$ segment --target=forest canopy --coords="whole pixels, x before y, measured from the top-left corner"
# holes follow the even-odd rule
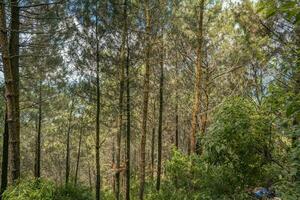
[[[108,200],[112,199],[167,200],[249,200],[257,199],[300,200],[300,0],[0,0],[0,153],[1,169],[0,200]]]

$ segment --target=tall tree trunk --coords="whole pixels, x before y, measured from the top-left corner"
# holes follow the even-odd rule
[[[156,190],[158,191],[160,190],[161,176],[161,171],[162,165],[161,167],[162,159],[162,132],[163,114],[163,99],[164,81],[164,48],[163,35],[162,37],[162,51],[160,57],[160,76],[159,95],[159,113],[158,132],[158,156],[157,169],[157,173]]]
[[[127,39],[126,40],[127,45],[126,72],[126,114],[127,122],[126,129],[127,127],[126,140],[126,146],[127,144],[126,151],[126,197],[125,195],[126,200],[130,200],[130,187],[131,167],[130,163],[131,155],[130,157],[131,149],[131,109],[130,90],[130,73],[129,69],[130,65],[130,54],[128,38],[128,28],[126,28]],[[124,6],[127,7],[127,0],[125,0]],[[127,12],[125,15],[127,20]]]
[[[77,184],[79,170],[79,167],[81,152],[82,136],[83,132],[83,126],[81,123],[81,126],[79,138],[78,149],[77,158],[76,165],[75,174],[75,178],[74,183],[76,187]],[[82,122],[83,124],[83,119]]]
[[[197,58],[195,68],[196,78],[195,76],[194,96],[194,103],[192,115],[192,126],[190,136],[190,143],[189,154],[192,153],[196,153],[196,144],[197,140],[196,136],[198,123],[198,117],[200,105],[200,101],[201,93],[200,94],[201,88],[202,68],[202,51],[203,31],[203,22],[204,4],[204,0],[201,0],[199,8],[200,9],[198,13],[199,13],[198,20],[197,41]]]
[[[18,99],[18,88],[16,87],[18,84],[18,74],[16,74],[16,68],[19,66],[13,65],[18,58],[18,48],[18,47],[13,48],[14,45],[18,43],[16,35],[18,30],[11,33],[11,39],[13,39],[8,46],[8,35],[7,31],[6,22],[5,6],[3,0],[0,4],[0,29],[2,30],[0,33],[0,45],[2,53],[2,59],[4,72],[5,86],[5,94],[7,109],[7,115],[8,131],[10,135],[9,140],[9,172],[11,181],[14,182],[19,178],[20,174],[20,157],[19,144],[20,140],[19,138],[19,134]],[[18,9],[16,1],[12,1],[12,22],[13,28],[18,22]],[[11,53],[17,58],[12,59]],[[17,51],[12,51],[16,49]]]
[[[118,118],[119,126],[119,132],[117,133],[116,164],[116,190],[115,194],[116,196],[116,200],[120,200],[120,181],[121,165],[120,167],[121,159],[121,139],[124,132],[123,116],[124,112],[124,107],[123,109],[124,101],[124,88],[125,82],[124,82],[126,61],[125,54],[126,54],[125,50],[127,34],[127,2],[128,1],[124,0],[124,3],[123,8],[124,6],[123,15],[124,23],[123,25],[122,40],[120,57],[119,78],[120,82],[119,95],[119,114]]]
[[[206,73],[205,84],[205,89],[203,94],[204,96],[204,109],[202,113],[201,120],[201,137],[202,139],[205,134],[207,129],[208,119],[209,100],[209,92],[208,85],[209,81],[208,72]]]
[[[179,123],[178,108],[178,101],[176,97],[175,113],[175,145],[176,149],[179,149]]]
[[[154,175],[154,163],[155,159],[154,157],[155,153],[154,155],[155,147],[155,133],[156,129],[155,127],[156,111],[155,101],[154,99],[153,114],[153,124],[152,131],[151,146],[151,178],[153,181]]]
[[[40,78],[39,83],[39,95],[38,112],[38,119],[37,134],[36,143],[35,160],[35,167],[34,174],[35,178],[40,178],[41,174],[40,172],[41,158],[41,134],[42,116],[42,81]]]
[[[126,56],[128,57],[127,59],[126,72],[126,87],[127,105],[127,110],[126,108],[127,114],[126,112],[127,118],[127,132],[126,137],[127,135],[126,142],[127,146],[126,151],[126,200],[130,200],[130,180],[131,174],[130,176],[131,167],[130,162],[131,156],[130,158],[131,147],[130,149],[131,143],[131,108],[130,103],[130,81],[129,66],[129,55]],[[128,53],[129,54],[129,50]]]
[[[119,115],[118,119],[119,125],[119,130],[117,133],[117,138],[116,136],[117,141],[116,150],[116,180],[116,187],[115,196],[117,200],[121,199],[120,198],[120,172],[121,165],[120,167],[121,159],[121,139],[123,131],[123,103],[124,85],[124,70],[121,69],[122,72],[119,72],[123,75],[120,75],[120,87],[119,106]],[[123,68],[122,66],[121,68]]]
[[[15,127],[16,131],[10,134],[10,140],[9,144],[10,154],[10,174],[11,182],[15,182],[20,176],[20,122],[19,117],[20,119],[19,102],[19,31],[20,21],[18,0],[11,0],[11,21],[10,28],[11,30],[10,35],[9,46],[11,65],[13,73],[14,74],[13,79],[15,91],[14,95],[15,103]]]
[[[2,162],[1,185],[1,190],[0,199],[2,199],[2,195],[5,190],[6,190],[7,186],[7,181],[8,164],[9,148],[8,150],[9,140],[8,126],[7,119],[7,111],[5,111],[4,126],[3,139],[2,156]]]
[[[10,154],[10,164],[9,162],[10,170],[10,178],[13,183],[19,178],[20,174],[20,125],[19,118],[20,114],[19,109],[19,24],[20,26],[19,17],[19,9],[17,0],[11,0],[11,21],[10,28],[11,30],[10,35],[9,46],[11,65],[13,71],[14,77],[14,82],[15,92],[14,96],[15,100],[15,115],[16,119],[15,124],[16,131],[10,134],[10,140],[9,144]]]
[[[178,76],[179,78],[178,71],[178,56],[176,51],[175,65],[176,75],[176,80],[175,97],[175,146],[178,151],[179,149],[179,122],[178,105],[179,96],[178,92],[179,84]],[[176,174],[175,179],[175,186],[177,189],[178,185],[178,177]]]
[[[176,85],[177,83],[175,90],[175,99],[176,97],[175,102],[175,145],[176,149],[179,149],[179,121],[178,106],[178,102],[179,98],[178,93],[178,68],[177,51],[176,53],[176,61],[175,65],[176,69],[176,80],[177,78]]]
[[[89,183],[89,187],[91,191],[92,189],[92,180],[91,169],[89,161],[88,164],[88,173]]]
[[[98,15],[96,12],[96,97],[96,123],[96,141],[95,148],[96,160],[95,158],[96,164],[96,184],[95,188],[96,192],[96,200],[99,200],[100,198],[100,187],[101,189],[100,182],[100,136],[100,67],[99,48],[98,28]]]
[[[10,36],[9,47],[11,63],[14,76],[14,82],[15,92],[14,96],[15,100],[15,115],[16,119],[15,123],[16,131],[10,134],[10,140],[9,144],[10,148],[10,155],[11,181],[14,182],[20,177],[20,122],[19,99],[19,45],[19,31],[20,27],[19,2],[18,0],[11,0],[11,21],[10,30],[11,28]]]
[[[146,42],[145,51],[145,72],[144,76],[143,97],[143,103],[142,124],[141,144],[140,155],[140,182],[139,195],[139,199],[142,200],[144,199],[145,179],[145,170],[146,164],[145,159],[146,151],[146,144],[148,113],[148,107],[149,95],[150,83],[149,78],[150,80],[150,64],[151,42],[151,38],[150,33],[151,35],[150,14],[150,9],[149,0],[146,0],[144,3],[146,26],[146,34],[145,38]]]
[[[113,139],[112,144],[112,166],[111,168],[114,172],[116,167],[115,159],[116,155],[115,150],[115,142]],[[112,177],[112,190],[115,195],[116,187],[116,177],[114,174]]]
[[[70,168],[70,137],[72,126],[72,117],[74,105],[74,100],[72,99],[69,115],[68,122],[67,134],[66,147],[66,164],[65,181],[66,186],[69,182]]]

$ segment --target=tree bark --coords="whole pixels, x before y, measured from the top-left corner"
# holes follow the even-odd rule
[[[130,65],[130,54],[128,36],[128,27],[125,28],[127,37],[126,39],[127,47],[126,70],[126,110],[127,124],[126,128],[127,132],[126,137],[126,146],[127,144],[126,151],[126,197],[125,195],[126,200],[130,200],[130,187],[131,167],[130,163],[131,157],[130,155],[131,151],[131,108],[130,89],[130,73],[129,69]],[[127,0],[125,0],[125,9],[127,10]],[[127,11],[125,12],[126,20],[127,22]]]
[[[145,72],[144,76],[143,97],[143,102],[142,123],[142,129],[141,140],[140,161],[140,182],[139,195],[139,199],[142,200],[144,199],[145,179],[145,170],[146,164],[145,159],[146,151],[146,144],[148,113],[148,107],[149,95],[150,83],[149,78],[150,80],[150,61],[151,45],[150,36],[151,32],[150,17],[150,9],[149,0],[146,0],[144,3],[146,27],[146,33],[145,40],[146,38],[145,57]]]
[[[163,115],[163,108],[164,102],[163,98],[164,84],[164,48],[163,35],[162,37],[162,47],[161,45],[162,51],[160,57],[160,76],[159,95],[159,113],[158,132],[158,156],[157,169],[157,173],[156,190],[158,191],[160,190],[161,176],[161,171],[162,165],[161,167],[162,159],[162,133]]]
[[[115,161],[115,153],[116,155],[115,150],[115,140],[112,140],[112,150],[111,148],[112,154],[112,163],[111,168],[113,172],[115,169],[116,164]],[[112,179],[112,190],[115,195],[116,179],[115,181],[116,177],[115,174],[113,174]]]
[[[203,101],[204,107],[203,105],[204,109],[201,116],[201,138],[202,136],[202,139],[205,134],[207,129],[208,119],[209,100],[209,92],[208,88],[209,78],[208,72],[206,73],[205,84],[205,91],[203,92],[204,98],[204,103]],[[201,150],[202,152],[202,148],[200,148]]]
[[[82,138],[83,130],[83,126],[81,123],[81,126],[79,138],[78,149],[77,158],[76,165],[75,174],[75,178],[74,183],[76,187],[77,184],[78,177],[79,171],[79,166],[81,154],[81,150]],[[83,124],[83,119],[82,122]]]
[[[5,190],[6,190],[8,181],[7,177],[8,171],[8,164],[9,148],[8,150],[9,140],[8,126],[7,119],[7,111],[5,111],[4,126],[3,139],[2,156],[2,162],[1,185],[1,190],[0,199],[2,199],[2,195]]]
[[[176,149],[179,149],[179,123],[178,108],[178,102],[176,98],[175,113],[176,113],[175,116],[175,145]]]
[[[96,164],[96,184],[95,188],[96,192],[96,200],[99,200],[100,198],[100,191],[101,187],[100,182],[100,138],[100,67],[99,48],[98,28],[98,15],[96,12],[96,97],[96,141],[95,148],[96,160],[95,158]]]
[[[41,134],[42,116],[42,81],[40,78],[39,85],[39,95],[38,112],[38,117],[37,134],[36,143],[35,160],[35,167],[34,174],[35,178],[40,178],[41,174],[40,170],[41,160]]]
[[[152,131],[151,146],[151,178],[153,181],[154,175],[154,165],[155,159],[154,157],[155,153],[154,155],[155,147],[155,130],[156,132],[155,124],[155,120],[156,114],[155,116],[156,110],[155,105],[155,101],[154,99],[153,114],[153,126]]]
[[[16,130],[15,134],[11,134],[10,139],[10,153],[11,157],[10,161],[11,173],[10,177],[12,182],[15,182],[20,176],[20,124],[19,91],[19,31],[20,27],[19,4],[19,0],[11,0],[11,21],[10,30],[11,28],[9,46],[10,52],[12,69],[14,74],[14,78],[15,96],[14,94],[15,102],[15,107],[16,125]]]
[[[125,69],[126,61],[125,54],[126,54],[125,50],[127,35],[127,2],[128,1],[124,0],[123,9],[123,16],[124,20],[122,36],[122,42],[121,47],[120,58],[119,77],[120,81],[119,86],[120,84],[119,93],[119,114],[118,118],[119,126],[119,130],[117,134],[116,163],[116,190],[115,194],[116,196],[116,200],[120,200],[120,181],[121,165],[120,167],[121,159],[121,139],[124,132],[123,116],[124,112],[124,88],[125,84],[124,80],[125,76]]]
[[[15,94],[14,96],[15,100],[15,114],[16,120],[15,125],[16,131],[10,135],[10,163],[11,173],[10,177],[12,182],[15,182],[20,176],[20,126],[19,91],[19,31],[20,27],[19,4],[19,0],[11,0],[11,19],[10,30],[11,28],[10,36],[9,47],[11,63],[14,76],[14,80]]]
[[[0,45],[2,52],[2,59],[4,72],[5,86],[5,94],[7,109],[7,115],[8,131],[10,135],[9,140],[9,176],[13,184],[20,176],[20,154],[19,145],[20,141],[19,134],[19,119],[18,90],[18,74],[16,74],[18,67],[18,49],[18,45],[16,48],[14,45],[18,44],[18,36],[17,31],[11,32],[11,37],[10,46],[8,43],[8,35],[7,31],[6,22],[5,6],[3,0],[0,4]],[[11,12],[12,22],[11,26],[18,28],[18,22],[19,24],[18,16],[19,18],[18,12],[17,1],[11,1],[12,5]],[[11,54],[16,56],[13,60]]]
[[[88,173],[89,183],[89,187],[92,191],[92,179],[91,170],[90,163],[88,163]]]
[[[200,105],[200,101],[201,93],[200,94],[201,88],[202,68],[202,55],[203,31],[203,22],[204,4],[204,0],[201,0],[199,8],[198,24],[197,37],[197,50],[196,55],[197,53],[197,58],[195,68],[196,78],[195,76],[194,96],[194,103],[192,115],[192,126],[190,136],[190,143],[189,154],[194,153],[196,153],[196,144],[197,140],[196,136],[197,130],[198,121],[198,117]]]
[[[131,147],[131,111],[130,88],[130,82],[129,63],[129,49],[127,55],[126,75],[126,79],[127,85],[126,84],[127,103],[127,137],[126,142],[127,146],[126,151],[127,149],[126,156],[126,200],[130,200],[130,175],[131,167],[130,163],[131,155],[130,157]],[[129,48],[128,46],[127,48]]]
[[[70,137],[72,126],[72,117],[74,106],[74,101],[72,98],[71,106],[69,114],[68,123],[67,135],[66,146],[66,166],[65,181],[66,186],[69,182],[70,168]]]
[[[176,85],[177,83],[175,90],[175,99],[176,97],[175,102],[175,145],[176,149],[179,149],[179,121],[178,106],[178,102],[179,98],[178,93],[178,69],[177,56],[177,52],[176,55],[176,59],[175,63],[176,71],[176,80],[177,78]]]

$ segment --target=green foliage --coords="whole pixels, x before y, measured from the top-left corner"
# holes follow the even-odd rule
[[[25,179],[21,181],[15,186],[12,186],[7,189],[4,193],[3,198],[5,200],[51,200],[53,199],[53,195],[55,191],[55,187],[53,183],[42,179],[38,180],[30,179]]]
[[[266,167],[271,161],[272,148],[270,145],[272,141],[270,130],[271,123],[268,119],[256,111],[254,105],[250,103],[250,101],[240,98],[234,98],[226,101],[220,110],[215,115],[214,120],[215,122],[204,140],[204,159],[216,167],[225,167],[228,174],[234,176],[236,180],[232,180],[231,186],[238,187],[242,189],[252,185],[253,186],[264,181],[267,172]]]
[[[55,186],[55,184],[49,181],[42,179],[37,180],[33,179],[24,179],[14,186],[9,187],[5,192],[3,198],[5,200],[92,200],[93,196],[91,192],[88,188],[81,186],[68,185],[66,186]]]
[[[105,200],[115,200],[115,195],[112,190],[104,189],[106,190],[102,190],[101,193],[101,198]]]
[[[69,185],[56,188],[56,189],[53,200],[92,200],[93,198],[93,196],[91,192],[87,187],[81,186],[75,186],[71,184],[69,184]]]
[[[237,178],[233,176],[235,173],[232,169],[225,166],[216,166],[205,163],[205,161],[197,155],[189,156],[183,154],[178,151],[174,151],[172,158],[167,164],[168,174],[168,179],[164,181],[162,185],[161,192],[157,193],[154,191],[149,196],[148,194],[148,199],[156,199],[167,200],[165,199],[180,200],[184,199],[189,200],[195,200],[234,199],[248,199],[251,197],[245,192],[236,192],[236,190],[240,188],[235,188],[237,184]]]
[[[300,199],[300,173],[299,175],[300,167],[300,146],[299,137],[300,123],[299,125],[300,117],[300,95],[296,93],[292,90],[287,90],[283,88],[276,85],[271,85],[270,90],[270,94],[266,101],[266,106],[269,108],[270,112],[275,113],[276,117],[274,121],[277,130],[279,135],[287,140],[287,145],[285,149],[280,150],[286,154],[284,157],[285,163],[284,170],[280,174],[278,182],[275,185],[276,189],[281,197],[288,200],[296,199]]]
[[[239,200],[251,199],[250,192],[256,187],[273,187],[277,193],[281,198],[291,200],[300,198],[300,183],[299,179],[300,157],[300,149],[299,140],[293,140],[293,138],[298,137],[299,127],[298,119],[299,111],[299,96],[291,92],[289,93],[275,87],[270,90],[270,95],[265,100],[262,106],[257,107],[255,103],[247,99],[238,97],[231,98],[225,101],[223,105],[216,111],[212,124],[207,134],[202,140],[203,153],[201,156],[197,155],[188,156],[176,150],[173,152],[172,159],[167,162],[167,176],[163,183],[162,192],[158,193],[152,192],[148,199],[241,199]],[[279,118],[275,114],[273,109],[276,109],[276,114],[280,113]],[[281,147],[284,144],[286,148]]]
[[[272,162],[272,155],[273,149],[271,145],[274,139],[270,135],[270,128],[271,124],[268,118],[262,113],[259,113],[253,104],[246,99],[237,97],[228,99],[215,114],[214,121],[207,135],[203,139],[203,156],[195,155],[187,156],[177,151],[173,152],[172,159],[167,163],[168,179],[163,187],[163,192],[155,195],[152,199],[246,199],[250,199],[249,191],[254,188],[260,186],[267,186],[269,180],[275,181],[274,174],[276,174],[278,169]]]
[[[290,21],[292,21],[297,24],[300,22],[300,13],[299,2],[296,0],[287,0],[283,1],[273,0],[263,0],[265,1],[260,1],[259,6],[259,11],[263,12],[267,18],[270,17],[271,17],[279,13],[281,13],[284,17]]]

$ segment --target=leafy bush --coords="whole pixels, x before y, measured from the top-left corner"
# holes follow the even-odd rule
[[[299,138],[300,134],[300,94],[295,94],[294,92],[288,91],[284,88],[278,87],[275,85],[270,86],[270,95],[267,99],[267,103],[268,107],[272,113],[277,113],[276,117],[274,122],[281,137],[285,138],[286,141],[288,141],[286,147],[279,149],[282,157],[284,157],[284,169],[279,175],[279,180],[275,183],[275,187],[277,192],[282,198],[287,200],[300,199],[300,142]]]
[[[248,199],[246,191],[250,191],[256,187],[267,187],[271,186],[279,196],[283,199],[291,200],[300,198],[300,142],[299,138],[300,122],[300,94],[288,93],[277,88],[272,88],[270,95],[260,106],[255,105],[249,100],[237,97],[229,99],[222,106],[215,114],[212,125],[206,136],[202,138],[203,154],[199,161],[190,163],[194,166],[185,170],[193,169],[198,166],[200,173],[193,172],[192,182],[196,183],[199,192],[207,194],[212,199]],[[183,166],[181,162],[178,166]],[[184,183],[189,180],[183,180]]]
[[[101,192],[101,199],[108,200],[115,200],[115,193],[112,192],[114,191],[107,189],[103,189]]]
[[[71,184],[70,184],[66,186],[57,187],[54,196],[53,200],[92,200],[93,198],[93,196],[89,188],[82,186],[75,186]]]
[[[55,191],[55,187],[53,183],[42,179],[37,180],[31,179],[24,179],[18,183],[14,186],[9,187],[4,193],[3,196],[3,200],[51,200],[53,199],[53,195]]]
[[[233,98],[226,101],[222,107],[216,113],[213,121],[215,122],[207,135],[204,139],[204,158],[209,164],[214,166],[214,169],[221,168],[225,172],[227,171],[230,175],[235,177],[230,184],[230,185],[243,190],[251,186],[266,184],[268,177],[270,177],[269,170],[272,164],[274,144],[274,139],[270,130],[271,125],[271,121],[262,113],[257,112],[253,104],[251,104],[248,100],[240,98]],[[233,179],[234,178],[228,177],[227,178]],[[230,193],[235,192],[231,190]]]
[[[258,112],[254,106],[246,99],[234,97],[226,101],[220,109],[216,112],[210,129],[205,137],[201,139],[203,152],[201,156],[197,155],[188,156],[174,150],[172,159],[167,162],[168,181],[164,181],[163,191],[159,194],[155,194],[152,199],[202,199],[237,199],[244,200],[253,198],[248,194],[254,187],[267,187],[269,183],[277,180],[277,175],[280,168],[273,163],[274,145],[274,137],[270,137],[271,135],[270,129],[271,123],[268,117],[263,113]]]
[[[42,179],[23,179],[18,183],[14,186],[9,187],[5,192],[3,196],[3,200],[92,200],[93,196],[91,192],[88,188],[81,186],[68,185],[66,186],[55,186],[55,184],[49,181]]]

